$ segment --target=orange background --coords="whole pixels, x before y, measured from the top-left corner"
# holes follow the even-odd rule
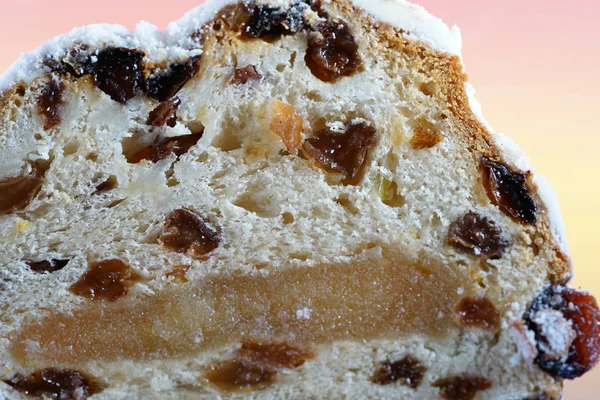
[[[539,172],[548,177],[555,186],[560,198],[577,273],[575,284],[591,290],[600,297],[600,275],[595,257],[599,248],[600,214],[596,211],[600,205],[600,133],[597,120],[600,116],[600,0],[480,0],[474,1],[430,0],[415,0],[449,23],[461,26],[464,39],[464,58],[471,81],[478,91],[478,98],[483,103],[485,116],[496,130],[510,135],[525,149]],[[187,10],[199,4],[203,0],[50,0],[1,0],[0,36],[1,40],[0,72],[5,71],[21,52],[32,50],[52,36],[66,32],[76,26],[99,22],[120,23],[132,29],[138,20],[144,19],[164,28],[169,21],[177,19]],[[566,400],[590,400],[600,398],[600,389],[594,380],[600,380],[600,368],[577,381],[567,384]]]

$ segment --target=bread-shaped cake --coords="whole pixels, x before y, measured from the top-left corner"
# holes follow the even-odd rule
[[[600,341],[598,305],[591,295],[569,288],[572,270],[557,201],[549,185],[532,170],[520,149],[507,137],[493,133],[482,117],[461,61],[459,32],[404,0],[308,0],[214,1],[194,10],[163,32],[144,22],[132,33],[119,26],[94,25],[54,39],[18,61],[0,80],[0,399],[230,399],[560,399],[563,379],[577,378],[597,364]]]

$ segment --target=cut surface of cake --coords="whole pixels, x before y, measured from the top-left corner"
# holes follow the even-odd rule
[[[563,380],[578,378],[598,362],[600,310],[592,295],[570,288],[572,269],[557,200],[548,183],[534,173],[522,151],[507,137],[494,133],[484,120],[462,65],[460,33],[417,6],[401,0],[212,0],[161,31],[144,22],[133,32],[112,24],[79,28],[22,57],[0,80],[0,399],[201,399],[224,398],[299,399],[561,399]]]

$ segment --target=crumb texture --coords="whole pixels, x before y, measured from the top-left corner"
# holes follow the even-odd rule
[[[579,292],[564,292],[563,303],[572,300],[588,312],[579,314],[543,296],[549,286],[560,292],[570,277],[570,261],[560,248],[532,172],[506,153],[471,109],[457,33],[416,6],[397,0],[385,16],[387,1],[310,0],[212,1],[161,32],[146,23],[130,34],[118,27],[89,27],[53,41],[25,59],[31,65],[27,71],[9,72],[1,82],[0,114],[0,399],[31,395],[63,399],[354,398],[393,399],[526,399],[543,392],[560,397],[562,379],[581,375],[598,361],[597,303]]]

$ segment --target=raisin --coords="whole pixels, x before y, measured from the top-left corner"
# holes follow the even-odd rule
[[[44,273],[52,273],[60,270],[64,268],[68,264],[70,260],[60,260],[52,259],[50,260],[46,260],[38,262],[27,262],[27,263],[31,270],[37,273],[43,274]]]
[[[91,61],[89,51],[89,47],[87,44],[76,42],[70,50],[65,54],[58,56],[47,56],[41,63],[51,72],[57,73],[58,75],[77,79],[91,72],[93,63]]]
[[[169,272],[165,275],[167,279],[177,283],[186,283],[189,281],[186,275],[191,266],[189,265],[179,265],[177,266],[176,266]]]
[[[426,369],[421,363],[420,361],[410,356],[407,356],[401,360],[394,362],[389,361],[389,360],[382,363],[380,369],[375,374],[372,381],[377,384],[384,385],[390,384],[398,381],[403,385],[407,386],[413,389],[418,388],[424,376]]]
[[[517,223],[535,225],[537,221],[537,207],[530,193],[527,185],[528,173],[515,172],[505,165],[493,161],[483,156],[481,162],[481,166],[483,170],[483,180],[488,196],[493,204],[497,205],[506,215],[510,217]]]
[[[166,124],[171,127],[175,127],[177,119],[176,113],[182,101],[176,97],[165,101],[159,104],[155,109],[151,111],[147,120],[146,124],[155,127],[161,127]]]
[[[91,66],[93,78],[97,87],[112,98],[113,100],[123,104],[137,95],[144,87],[144,53],[138,50],[123,48],[108,48],[98,53],[96,62]]]
[[[163,102],[176,95],[182,89],[184,85],[198,73],[200,66],[200,56],[190,58],[188,61],[170,65],[167,70],[147,79],[146,92],[148,96],[160,102]]]
[[[52,79],[54,80],[49,81],[36,100],[37,107],[37,111],[42,120],[44,130],[47,130],[55,127],[61,123],[60,109],[63,104],[63,92],[65,88],[64,84],[62,82]]]
[[[242,26],[242,36],[248,38],[262,38],[273,37],[277,38],[281,36],[294,34],[304,29],[305,25],[302,14],[307,5],[302,2],[298,2],[286,8],[252,4],[248,7],[246,19]]]
[[[530,397],[521,400],[558,400],[551,396],[546,393],[541,393],[543,394],[534,395]]]
[[[44,180],[42,169],[36,165],[31,165],[31,171],[27,174],[9,178],[0,181],[0,215],[7,214],[22,210],[28,206],[41,189]]]
[[[145,159],[155,163],[168,157],[172,154],[176,154],[177,158],[187,153],[192,146],[196,145],[198,141],[202,138],[203,132],[197,134],[193,134],[171,138],[158,138],[155,143],[150,146],[139,151],[132,156],[128,157],[128,163],[138,163]]]
[[[414,150],[421,150],[435,147],[437,145],[442,142],[443,136],[439,133],[433,130],[422,127],[417,127],[412,138],[411,137],[410,144]]]
[[[308,37],[308,47],[305,59],[306,64],[314,76],[325,82],[332,82],[342,77],[350,76],[359,70],[362,64],[358,51],[358,46],[347,24],[341,21],[330,21],[320,22],[317,27],[317,32],[310,33]]]
[[[187,210],[182,209],[178,209],[169,214],[166,219],[162,235],[158,238],[159,243],[169,250],[180,253],[186,253],[192,257],[199,258],[213,251],[219,246],[220,240],[216,233],[209,228],[201,217]]]
[[[555,285],[541,293],[526,313],[524,319],[529,329],[535,333],[539,355],[534,361],[545,371],[556,377],[567,379],[576,379],[590,370],[598,363],[600,356],[600,310],[596,301],[592,295],[579,291],[561,286]],[[536,315],[547,310],[553,310],[561,312],[568,323],[567,328],[573,329],[576,335],[567,353],[558,358],[551,358],[547,353],[549,338],[545,337],[542,327],[537,320]],[[560,328],[554,327],[554,334],[565,334],[555,330]]]
[[[33,373],[27,377],[20,375],[16,375],[12,380],[3,381],[17,390],[30,396],[39,397],[47,396],[53,399],[64,400],[85,400],[96,391],[91,383],[89,378],[77,371],[65,369],[45,369]]]
[[[276,369],[268,365],[253,362],[249,360],[243,359],[241,360],[231,360],[219,365],[209,372],[206,377],[211,383],[222,389],[228,390],[261,389],[273,384],[277,373]]]
[[[304,144],[304,150],[311,156],[315,158],[317,162],[329,170],[342,173],[346,178],[351,180],[355,179],[364,166],[366,162],[368,151],[376,142],[376,129],[362,122],[350,125],[346,132],[342,134],[335,133],[328,129],[318,132],[316,138],[307,139]]]
[[[232,77],[231,84],[234,85],[244,85],[251,81],[260,80],[263,76],[259,73],[254,65],[249,65],[245,67],[235,69]]]
[[[477,392],[486,390],[492,387],[492,383],[487,379],[480,377],[474,377],[470,376],[460,377],[457,376],[441,380],[434,383],[432,386],[440,388],[440,394],[442,398],[449,400],[471,400],[475,398]]]
[[[292,346],[284,342],[280,343],[269,343],[250,341],[245,341],[233,358],[217,365],[207,375],[207,379],[213,384],[225,390],[263,389],[274,383],[277,374],[281,368],[291,369],[296,368],[305,363],[310,354],[302,349]]]
[[[471,252],[477,255],[481,254],[492,259],[497,259],[501,258],[505,250],[510,245],[503,237],[500,230],[495,223],[487,218],[472,212],[469,212],[462,218],[451,224],[448,237],[450,244],[462,250]]]
[[[460,325],[466,327],[475,327],[490,330],[497,330],[500,325],[500,314],[492,302],[485,297],[466,297],[461,300],[455,309],[460,318]]]
[[[124,296],[128,293],[129,287],[139,278],[128,265],[121,261],[114,259],[93,263],[88,271],[82,276],[78,282],[71,286],[71,290],[74,294],[88,298],[92,300],[105,300],[113,302]]]
[[[104,181],[95,187],[96,191],[92,194],[98,194],[113,190],[118,187],[118,182],[116,177],[114,176],[110,176]]]

